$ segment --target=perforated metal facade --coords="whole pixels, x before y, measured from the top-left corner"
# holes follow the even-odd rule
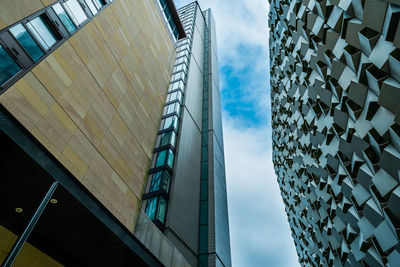
[[[400,224],[400,124],[400,8],[398,0],[308,0],[304,1],[276,0],[270,2],[269,25],[271,30],[270,38],[271,88],[273,140],[273,159],[278,180],[300,262],[303,266],[386,266],[400,266],[399,228]]]

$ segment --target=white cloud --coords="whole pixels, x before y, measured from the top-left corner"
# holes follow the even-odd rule
[[[287,267],[298,266],[297,256],[287,220],[276,177],[274,173],[269,142],[271,133],[269,128],[242,128],[239,121],[226,117],[224,124],[225,153],[227,176],[228,199],[230,223],[232,259],[234,266],[272,266]]]
[[[299,266],[295,249],[279,188],[273,169],[271,151],[271,129],[268,123],[270,115],[268,41],[269,37],[267,18],[269,5],[267,0],[197,0],[203,10],[211,7],[217,28],[218,55],[220,66],[221,90],[224,91],[222,102],[228,104],[223,112],[225,155],[231,239],[232,261],[234,267],[256,267],[260,266],[286,267]],[[241,115],[229,113],[229,105],[240,105],[243,109],[243,102],[245,109],[252,111],[252,117],[262,118],[260,122],[265,124],[261,126],[245,123],[249,118],[247,113]],[[175,0],[177,7],[194,2],[191,0]],[[239,99],[235,99],[239,95]]]
[[[253,47],[261,47],[267,52],[268,38],[268,27],[267,23],[268,1],[264,0],[217,0],[198,0],[202,10],[211,8],[216,23],[219,60],[223,65],[227,61],[232,64],[236,63],[235,65],[239,70],[243,62],[240,58],[245,55],[239,53],[242,46]],[[178,7],[191,2],[186,0],[179,0],[175,2]]]

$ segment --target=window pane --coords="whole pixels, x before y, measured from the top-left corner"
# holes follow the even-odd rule
[[[162,178],[162,172],[156,172],[158,173],[154,173],[152,176],[151,184],[149,192],[151,192],[158,191],[160,188],[160,186]]]
[[[148,217],[152,220],[154,220],[157,206],[157,198],[152,198],[147,201],[147,205],[146,210],[145,212]]]
[[[105,5],[104,1],[100,0],[93,0],[94,2],[94,3],[99,10]]]
[[[159,167],[164,165],[165,164],[166,150],[164,150],[159,152],[158,153],[157,157],[156,166],[154,167]]]
[[[87,16],[81,7],[77,0],[67,0],[63,5],[66,9],[68,13],[71,17],[76,25],[80,25],[81,24],[87,20]]]
[[[22,24],[19,24],[15,26],[11,28],[10,27],[10,32],[27,52],[29,55],[35,62],[41,58],[44,54],[42,50],[41,49],[28,32]]]
[[[49,25],[46,21],[44,15],[41,15],[27,23],[27,26],[35,36],[38,40],[40,43],[46,50],[50,48],[57,42],[57,38],[53,31],[51,29]]]
[[[167,129],[171,127],[172,127],[173,123],[173,119],[172,118],[174,117],[169,117],[165,119],[165,121],[164,128],[162,129]]]
[[[168,161],[167,163],[169,167],[173,168],[174,158],[174,154],[172,150],[170,148],[168,151]]]
[[[162,197],[160,197],[159,205],[157,213],[157,219],[163,223],[164,223],[166,210],[166,204],[167,204],[165,199]]]
[[[176,105],[179,103],[173,103],[175,104],[171,104],[166,107],[168,107],[167,109],[167,113],[165,114],[169,114],[175,112],[176,108]]]
[[[0,44],[0,85],[4,84],[6,82],[19,72],[21,69],[16,63],[10,56],[3,48]]]
[[[164,146],[169,144],[169,141],[171,136],[173,132],[174,131],[169,131],[171,132],[163,133],[161,136],[160,146]]]
[[[65,27],[68,31],[71,34],[76,31],[76,27],[68,16],[64,9],[62,8],[61,4],[58,3],[52,7],[53,9],[60,19]]]
[[[172,132],[172,136],[171,137],[170,144],[175,147],[176,143],[176,134],[173,130]]]
[[[85,0],[86,3],[93,15],[97,14],[98,12],[96,8],[91,0]]]
[[[169,173],[165,171],[163,173],[163,180],[162,189],[166,191],[168,193],[169,193],[170,183],[171,177]]]

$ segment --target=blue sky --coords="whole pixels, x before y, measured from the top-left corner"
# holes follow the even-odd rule
[[[224,131],[225,154],[232,257],[233,267],[256,267],[260,266],[287,267],[299,266],[296,253],[273,168],[272,161],[269,85],[268,32],[267,18],[268,6],[268,0],[198,0],[202,9],[211,8],[217,25],[217,35]],[[191,0],[174,0],[178,8],[193,1]]]

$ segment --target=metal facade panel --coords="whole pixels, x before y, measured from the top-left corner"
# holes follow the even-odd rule
[[[272,103],[273,157],[274,165],[300,262],[304,266],[351,266],[399,266],[399,240],[398,233],[400,214],[396,206],[400,205],[398,194],[400,187],[399,107],[396,100],[400,86],[396,62],[400,59],[400,52],[395,40],[399,37],[400,7],[398,1],[365,0],[323,1],[270,0],[269,24],[270,30],[271,96]]]

